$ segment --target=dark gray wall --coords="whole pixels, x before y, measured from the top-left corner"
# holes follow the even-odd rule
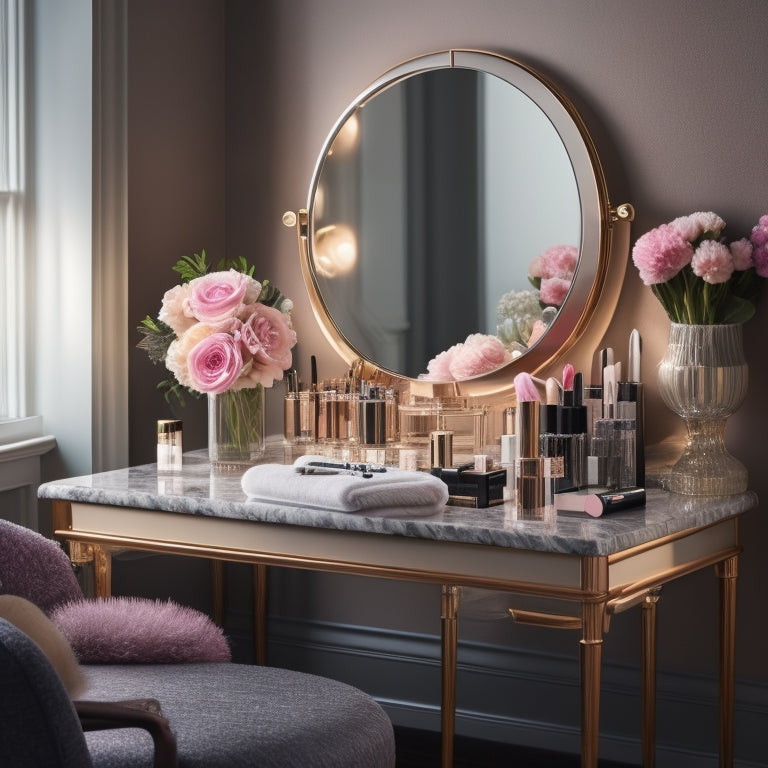
[[[321,378],[343,372],[317,326],[302,287],[294,234],[280,225],[282,212],[303,206],[316,156],[337,115],[375,77],[398,62],[430,50],[467,46],[501,52],[534,66],[561,85],[580,110],[598,146],[613,203],[632,202],[637,212],[632,239],[660,222],[697,210],[716,210],[738,238],[768,209],[768,122],[764,119],[768,102],[768,16],[764,0],[644,0],[416,0],[298,0],[292,3],[238,0],[133,0],[128,4],[130,60],[129,157],[130,310],[134,320],[156,310],[163,292],[174,282],[170,267],[179,255],[202,248],[246,256],[257,264],[257,275],[269,278],[294,298],[299,362],[305,375],[309,354],[318,354]],[[295,573],[276,577],[273,590],[276,625],[301,637],[293,622],[299,616],[305,629],[325,620],[338,627],[371,624],[397,640],[407,631],[433,637],[439,630],[439,605],[435,589]],[[659,662],[664,686],[699,690],[709,725],[716,704],[717,586],[711,571],[666,587],[659,610]],[[758,509],[743,518],[741,530],[746,549],[740,568],[737,675],[740,679],[737,754],[758,761],[755,738],[768,721],[768,672],[764,649],[764,589],[768,579],[768,522]],[[630,266],[609,342],[623,350],[630,330],[637,326],[644,340],[644,378],[649,381],[648,441],[680,440],[682,427],[653,392],[656,365],[664,352],[668,325],[664,313]],[[768,368],[762,345],[768,320],[768,301],[744,330],[750,369],[750,396],[728,425],[728,446],[747,464],[753,489],[768,498],[768,480],[762,466]],[[463,622],[462,636],[473,650],[503,646],[518,650],[523,668],[543,658],[568,665],[578,656],[574,634],[518,629],[497,619]],[[617,684],[629,687],[631,706],[612,705],[606,719],[620,739],[637,740],[636,683],[623,680],[638,660],[638,617],[635,613],[615,617],[604,652]],[[153,460],[152,424],[165,407],[153,388],[160,370],[149,367],[141,352],[131,354],[131,462]],[[198,404],[184,413],[186,449],[204,445],[204,409]],[[438,677],[432,676],[433,692],[390,691],[383,681],[370,684],[383,695],[436,702]],[[688,747],[707,753],[717,748],[713,729],[700,729]],[[280,431],[280,389],[268,393],[270,430]],[[289,649],[274,652],[296,664],[314,665],[312,652]],[[570,710],[562,716],[574,737],[562,746],[573,748],[576,723]],[[483,698],[478,707],[501,713],[503,703]],[[462,727],[479,733],[484,727],[470,717]],[[524,707],[508,717],[537,717]],[[661,740],[679,743],[662,727]]]

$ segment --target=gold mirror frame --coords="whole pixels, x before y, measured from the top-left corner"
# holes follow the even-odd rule
[[[563,361],[571,362],[582,370],[590,370],[592,355],[597,348],[614,313],[624,276],[629,248],[629,225],[635,215],[631,205],[625,204],[613,209],[609,201],[604,174],[594,144],[576,108],[559,88],[528,66],[499,54],[467,49],[452,49],[415,57],[387,71],[360,94],[336,121],[319,155],[308,194],[307,208],[284,214],[284,224],[297,228],[302,273],[314,314],[328,341],[348,367],[352,367],[360,378],[396,386],[422,396],[461,395],[481,398],[489,404],[512,396],[514,376],[523,370],[542,378],[552,375],[559,376]],[[567,299],[545,336],[522,356],[491,372],[471,379],[443,383],[410,378],[378,366],[376,362],[361,355],[335,323],[319,291],[312,265],[313,206],[324,161],[337,135],[351,114],[385,88],[420,73],[443,68],[465,68],[494,75],[520,90],[539,106],[559,133],[572,164],[581,203],[581,236],[578,267]]]

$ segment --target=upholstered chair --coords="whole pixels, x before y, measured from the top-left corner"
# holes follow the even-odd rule
[[[131,632],[122,629],[122,654],[130,663],[81,663],[67,640],[66,634],[43,611],[55,617],[68,606],[89,601],[72,589],[71,567],[61,548],[50,541],[40,564],[39,535],[0,520],[0,594],[0,643],[0,764],[10,755],[13,768],[112,768],[155,768],[176,763],[182,768],[395,768],[395,745],[392,724],[381,706],[367,694],[345,683],[291,670],[216,661],[193,661],[187,653],[186,663],[158,663],[156,656],[143,663],[127,650]],[[32,625],[3,619],[3,602],[26,602],[28,613],[37,616]],[[45,578],[47,560],[67,566]],[[86,639],[93,644],[93,627]],[[130,611],[130,602],[118,603]],[[135,727],[120,727],[128,720]],[[83,640],[75,627],[75,640]],[[39,601],[40,609],[26,597]]]
[[[90,599],[84,596],[68,558],[59,544],[32,530],[0,519],[0,594],[10,594],[26,598],[46,613],[66,636],[81,663],[182,662],[222,662],[231,660],[229,645],[221,629],[205,614],[169,600],[123,597]]]

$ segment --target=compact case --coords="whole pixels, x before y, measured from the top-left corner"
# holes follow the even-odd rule
[[[504,491],[507,481],[507,470],[503,468],[484,472],[475,471],[474,469],[433,467],[431,473],[444,481],[448,487],[449,494],[448,505],[481,508],[487,508],[504,502]]]

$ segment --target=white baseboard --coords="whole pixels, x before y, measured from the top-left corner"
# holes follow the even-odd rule
[[[456,732],[461,735],[577,754],[580,750],[579,659],[478,643],[461,642],[458,654]],[[396,725],[439,731],[440,725],[440,637],[358,626],[269,617],[269,663],[324,674],[356,685],[378,699]],[[716,677],[659,672],[657,679],[657,768],[715,768],[718,764],[718,683]],[[602,677],[600,758],[641,765],[640,698],[640,672],[637,666],[604,663]],[[768,766],[768,686],[744,679],[736,683],[735,739],[737,768],[756,768]]]

